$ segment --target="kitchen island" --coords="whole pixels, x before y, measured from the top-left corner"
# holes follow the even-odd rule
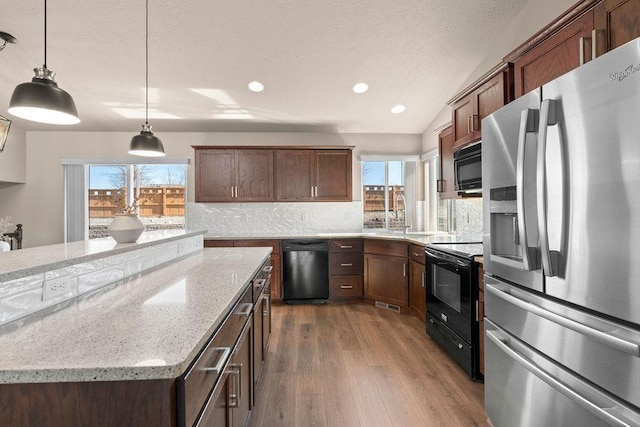
[[[238,300],[250,290],[251,281],[269,257],[270,248],[221,248],[205,249],[199,248],[173,261],[165,262],[124,279],[78,296],[45,315],[32,314],[21,320],[5,325],[0,331],[0,425],[53,425],[62,422],[66,425],[92,425],[99,419],[101,425],[173,425],[177,424],[176,379],[185,373],[212,336],[229,315]],[[112,257],[136,258],[131,250],[115,254],[107,250],[100,257],[84,254],[82,262],[97,262]],[[78,265],[66,259],[55,261],[52,265],[58,269]],[[30,274],[48,274],[33,265],[22,269]],[[182,240],[171,240],[167,243],[179,245]],[[143,244],[143,253],[154,248]],[[202,240],[202,231],[194,237]],[[5,286],[1,291],[10,292]]]

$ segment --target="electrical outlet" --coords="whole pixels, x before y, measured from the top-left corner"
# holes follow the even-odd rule
[[[307,212],[303,212],[305,213],[302,213],[302,221],[307,222],[309,221],[309,214]]]
[[[55,297],[60,295],[68,293],[72,291],[72,277],[68,276],[64,276],[56,278],[47,280],[44,281],[43,292],[43,300],[47,300]]]

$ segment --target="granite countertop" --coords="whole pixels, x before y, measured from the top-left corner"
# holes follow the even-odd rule
[[[157,244],[161,241],[166,242],[205,233],[205,230],[190,231],[180,230],[161,230],[144,232],[135,243],[118,243],[112,238],[104,238],[42,246],[6,252],[0,252],[0,282],[12,280],[17,278],[40,273],[65,267],[80,262],[87,262],[104,256],[106,251],[111,255],[115,255]]]
[[[131,278],[126,283],[110,287],[81,298],[75,303],[57,312],[31,322],[16,330],[0,333],[0,383],[31,382],[96,381],[175,378],[184,373],[192,361],[244,291],[261,265],[269,256],[271,248],[208,248],[180,260]]]

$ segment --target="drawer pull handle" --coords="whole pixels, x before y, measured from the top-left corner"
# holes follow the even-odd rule
[[[231,352],[231,347],[217,347],[210,350],[217,351],[221,351],[222,355],[218,359],[216,365],[212,367],[205,367],[201,369],[208,374],[212,374],[219,375],[228,359]]]
[[[340,248],[343,249],[351,249],[354,247],[351,245],[340,245]]]
[[[419,253],[415,252],[413,253],[415,257],[419,257],[422,255]]]
[[[267,266],[263,268],[263,271],[267,273],[271,273],[273,269],[273,266]]]
[[[237,312],[237,315],[243,317],[248,317],[251,315],[253,308],[253,304],[251,303],[247,303],[245,304],[244,305],[244,310]]]
[[[353,265],[353,263],[341,263],[341,265],[340,263],[341,267],[352,267]]]
[[[265,305],[265,310],[263,310],[263,316],[268,317],[270,314],[270,308],[271,302],[270,295],[263,295],[262,298],[264,299]]]
[[[234,408],[238,408],[240,402],[242,398],[242,382],[241,378],[242,374],[242,364],[231,364],[230,367],[229,374],[233,376],[233,380],[231,386],[231,392],[229,396],[229,407]]]
[[[341,285],[341,289],[353,289],[353,286],[351,285]]]
[[[255,289],[256,288],[259,288],[264,286],[266,282],[266,279],[257,279],[254,284]]]

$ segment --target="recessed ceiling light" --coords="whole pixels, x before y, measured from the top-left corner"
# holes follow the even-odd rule
[[[399,114],[405,111],[406,109],[407,108],[403,105],[397,104],[399,105],[396,105],[391,108],[391,112],[395,114]]]
[[[264,89],[264,85],[261,83],[257,81],[253,81],[248,84],[248,87],[251,91],[256,92],[262,92]]]
[[[353,87],[353,92],[360,94],[363,93],[367,92],[369,87],[367,83],[362,82],[355,84]]]

